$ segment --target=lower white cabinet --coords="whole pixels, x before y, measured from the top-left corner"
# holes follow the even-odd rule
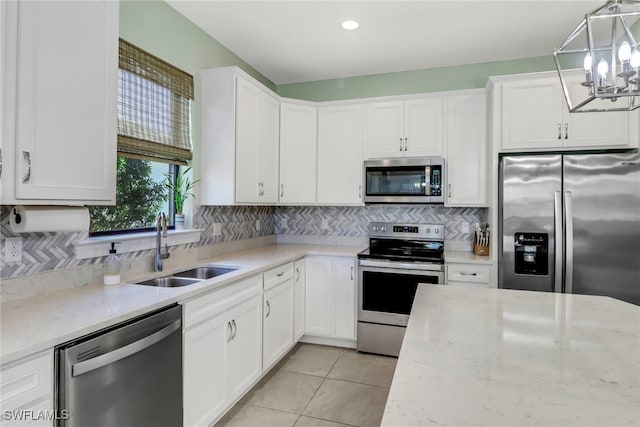
[[[264,370],[268,369],[284,355],[292,346],[294,342],[293,337],[293,297],[294,285],[292,277],[274,287],[264,292],[263,319],[263,364]]]
[[[214,298],[216,291],[185,303],[185,330],[183,338],[184,412],[184,426],[201,426],[210,425],[238,398],[249,389],[262,373],[262,303],[261,299],[262,275],[258,275],[229,286],[223,291],[236,288],[238,292],[233,292],[218,299]],[[188,314],[207,312],[210,316],[205,320],[189,328]],[[202,304],[201,298],[210,299],[209,304]],[[238,293],[246,297],[240,301],[236,300]],[[217,307],[207,311],[209,305]]]
[[[305,333],[305,311],[306,303],[305,299],[306,289],[306,265],[305,258],[294,262],[294,341],[298,341]]]
[[[52,349],[19,361],[4,365],[0,369],[0,409],[2,416],[0,426],[32,426],[41,427],[54,425],[52,420],[41,419],[33,420],[37,414],[53,414],[53,370],[54,366]],[[12,419],[21,416],[27,419],[21,420]],[[17,412],[19,411],[32,411],[30,412]],[[34,417],[28,417],[32,413]]]
[[[450,285],[478,287],[490,287],[491,279],[491,266],[478,264],[457,264],[453,263],[446,265],[446,284]]]
[[[307,257],[306,262],[306,321],[305,330],[307,335],[336,338],[355,339],[356,313],[356,262],[354,258],[346,257]]]

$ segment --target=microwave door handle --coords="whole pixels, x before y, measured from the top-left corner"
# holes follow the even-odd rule
[[[431,167],[426,165],[425,170],[425,190],[424,195],[426,196],[430,196],[431,182]]]

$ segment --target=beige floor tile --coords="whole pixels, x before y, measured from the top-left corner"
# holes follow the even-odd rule
[[[236,413],[230,417],[225,417],[214,427],[293,427],[298,418],[298,415],[269,409],[245,405]]]
[[[255,406],[293,413],[300,414],[318,389],[324,378],[284,371],[278,371],[266,382],[260,384],[247,394],[243,401],[248,405]]]
[[[294,427],[349,427],[348,425],[337,423],[331,421],[312,418],[304,416],[301,416],[296,423]]]
[[[281,370],[316,376],[325,377],[331,369],[343,350],[339,348],[309,344],[306,344],[301,346],[291,354],[286,362],[282,365]]]
[[[358,426],[379,424],[384,410],[388,393],[388,389],[381,387],[336,380],[326,379],[302,414],[308,416]]]
[[[387,360],[381,358],[381,356],[375,356],[345,351],[339,358],[329,373],[328,378],[336,379],[384,387],[390,387],[395,369],[395,359]]]

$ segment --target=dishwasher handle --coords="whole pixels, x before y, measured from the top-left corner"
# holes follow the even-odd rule
[[[71,377],[78,376],[113,363],[143,350],[163,340],[181,327],[181,320],[180,318],[162,329],[144,338],[110,352],[85,361],[71,365]]]

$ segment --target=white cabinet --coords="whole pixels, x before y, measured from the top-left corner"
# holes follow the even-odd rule
[[[317,137],[317,108],[314,103],[289,100],[283,100],[280,105],[280,175],[279,204],[306,204],[315,203],[316,199],[317,163],[316,147]]]
[[[318,111],[318,188],[317,200],[319,204],[328,205],[361,205],[363,201],[363,171],[363,105],[335,105],[333,106],[319,106]]]
[[[625,148],[637,146],[637,112],[593,113],[569,113],[557,73],[536,73],[532,74],[492,78],[490,84],[493,100],[494,130],[501,144],[502,151],[515,151],[543,149],[614,148]],[[569,77],[570,90],[584,90],[580,84],[580,76]]]
[[[294,308],[294,263],[288,263],[264,272],[263,320],[263,370],[267,370],[276,362],[293,346]]]
[[[338,257],[306,257],[306,335],[350,339],[355,339],[356,313],[356,277],[355,262],[354,258]]]
[[[439,156],[443,155],[444,103],[444,98],[439,96],[426,97],[402,101],[393,101],[365,104],[365,129],[366,159],[398,157]]]
[[[4,145],[2,155],[4,165],[13,164],[10,168],[5,167],[2,176],[2,203],[55,204],[115,204],[116,166],[116,123],[118,52],[118,1],[68,2],[19,1],[3,5],[6,20],[1,31],[6,39],[3,77],[5,81],[3,121],[7,128],[3,130]]]
[[[34,417],[40,411],[52,413],[53,409],[53,372],[54,366],[52,349],[29,357],[19,361],[4,365],[0,369],[0,387],[2,391],[0,398],[0,407],[4,420],[0,422],[0,426],[53,426],[53,421],[44,419],[36,421],[29,419],[18,421],[6,417],[5,412],[24,410],[33,410]]]
[[[294,262],[294,341],[297,341],[304,335],[305,329],[305,308],[306,300],[305,302],[306,284],[306,265],[305,258]]]
[[[491,279],[491,266],[478,264],[447,263],[446,268],[446,284],[456,286],[486,287],[490,287]]]
[[[446,152],[448,189],[445,206],[487,206],[487,176],[486,165],[487,161],[486,126],[486,98],[484,90],[463,92],[447,97],[447,137]]]
[[[278,196],[279,98],[268,89],[236,67],[224,67],[200,71],[201,91],[201,203],[205,205],[263,204],[276,204]]]
[[[211,424],[244,393],[252,386],[262,373],[262,303],[261,298],[262,276],[258,275],[186,302],[184,308],[183,363],[184,387],[184,424],[190,426]]]

